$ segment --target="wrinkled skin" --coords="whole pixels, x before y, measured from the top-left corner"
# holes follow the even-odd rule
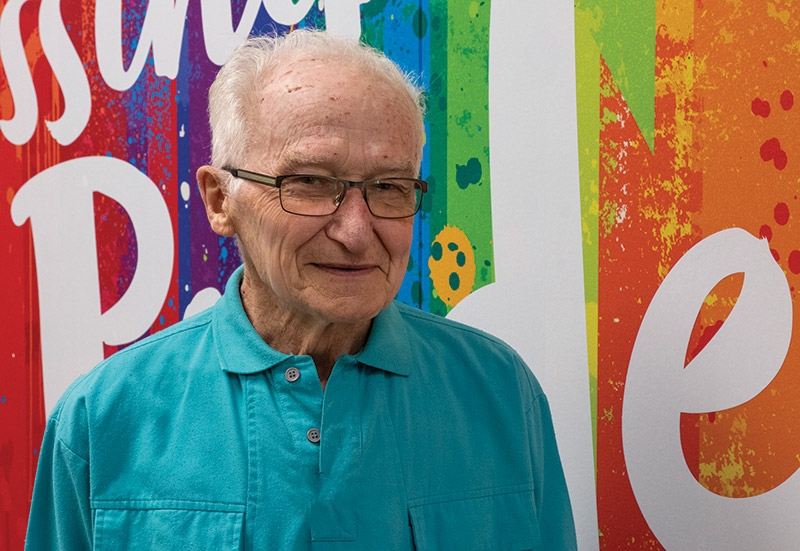
[[[372,217],[359,189],[350,189],[336,213],[323,217],[304,217],[283,212],[277,189],[243,180],[233,196],[227,193],[226,174],[209,166],[198,170],[198,180],[212,227],[220,235],[237,237],[245,268],[241,292],[246,312],[257,331],[273,348],[286,353],[309,354],[315,359],[323,386],[335,359],[343,353],[354,353],[364,345],[372,320],[396,295],[405,273],[412,239],[413,218],[390,220]],[[280,69],[264,87],[258,111],[260,135],[240,168],[275,176],[296,173],[324,174],[354,180],[394,176],[415,178],[420,164],[420,138],[412,111],[400,108],[399,92],[379,80],[366,82],[351,68],[325,60],[298,57]]]

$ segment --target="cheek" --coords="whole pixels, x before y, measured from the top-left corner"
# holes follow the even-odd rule
[[[261,194],[245,193],[245,190],[241,190],[231,208],[231,217],[240,246],[244,248],[244,252],[253,262],[260,264],[264,262],[265,257],[273,255],[279,251],[281,246],[279,238],[282,234],[281,230],[275,223],[280,221],[280,216],[283,212],[278,203]]]
[[[298,285],[303,278],[303,266],[318,249],[317,238],[321,233],[320,222],[316,219],[299,217],[287,214],[282,210],[276,213],[265,213],[259,217],[259,234],[255,236],[254,246],[257,247],[263,270],[268,271],[274,276]]]
[[[390,256],[392,263],[400,265],[403,271],[405,270],[413,237],[413,219],[387,222],[395,222],[381,233],[382,240]]]
[[[257,232],[261,228],[266,227],[270,220],[274,220],[276,215],[281,209],[278,197],[266,192],[267,190],[256,188],[246,183],[242,183],[237,194],[230,198],[229,215],[234,223],[235,229],[238,234]]]

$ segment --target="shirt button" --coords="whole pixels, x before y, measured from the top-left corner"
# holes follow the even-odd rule
[[[286,380],[291,383],[297,381],[300,377],[300,371],[295,367],[291,367],[286,370],[284,375]]]
[[[313,428],[312,428],[307,431],[307,438],[310,442],[314,443],[318,443],[320,440],[320,433],[319,429]]]

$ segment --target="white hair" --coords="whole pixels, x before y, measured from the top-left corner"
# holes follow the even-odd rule
[[[366,78],[377,78],[396,89],[399,98],[408,98],[405,107],[415,116],[420,152],[424,141],[424,106],[423,93],[412,76],[404,72],[381,52],[356,40],[321,31],[301,29],[284,35],[251,37],[236,48],[218,73],[209,90],[209,119],[211,130],[211,165],[218,167],[228,165],[239,166],[259,135],[257,108],[261,93],[270,75],[283,63],[301,54],[317,55],[353,66]]]

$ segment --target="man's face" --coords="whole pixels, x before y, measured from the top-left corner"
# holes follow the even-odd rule
[[[235,195],[227,201],[227,210],[238,238],[245,264],[245,283],[258,295],[246,305],[250,308],[278,309],[279,313],[325,323],[362,323],[371,319],[395,297],[404,277],[412,238],[413,218],[393,220],[373,218],[359,189],[350,189],[336,213],[322,217],[306,217],[286,213],[280,206],[278,189],[243,181]],[[392,176],[416,177],[420,160],[419,144],[412,113],[397,107],[405,104],[382,82],[364,81],[354,70],[329,61],[300,58],[286,65],[265,85],[259,107],[259,137],[240,168],[275,176],[299,173],[329,175],[356,181]]]

